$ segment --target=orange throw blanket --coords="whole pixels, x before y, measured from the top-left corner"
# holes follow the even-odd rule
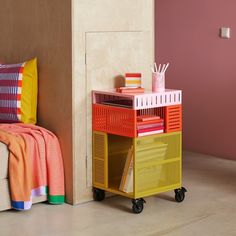
[[[47,195],[49,203],[56,204],[60,204],[64,203],[64,174],[63,163],[60,146],[57,137],[51,132],[38,126],[18,123],[19,124],[0,124],[0,141],[7,145],[9,150],[9,171],[10,191],[12,208],[19,210],[26,210],[31,208],[33,196]]]

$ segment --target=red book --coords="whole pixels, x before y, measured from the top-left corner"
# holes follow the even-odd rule
[[[160,119],[160,117],[159,116],[149,115],[141,115],[137,117],[137,121],[147,121]]]
[[[126,72],[125,77],[132,77],[141,78],[142,76],[142,74],[140,73],[127,73]]]
[[[138,130],[138,133],[150,132],[151,131],[163,130],[164,128],[162,125],[161,127],[147,128]]]
[[[119,88],[118,87],[117,92],[124,93],[144,93],[144,88],[139,88],[141,87],[137,88]]]

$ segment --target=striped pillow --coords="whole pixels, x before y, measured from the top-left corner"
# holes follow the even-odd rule
[[[0,64],[0,123],[15,123],[19,122],[35,124],[36,122],[37,96],[37,58],[23,63],[9,65],[5,64]]]

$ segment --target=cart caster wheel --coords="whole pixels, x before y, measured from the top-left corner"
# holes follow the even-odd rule
[[[142,212],[143,210],[143,206],[144,208],[143,204],[146,203],[144,199],[140,198],[142,199],[133,199],[132,202],[133,205],[132,208],[133,213],[138,214]]]
[[[185,198],[185,192],[187,192],[187,190],[183,187],[181,188],[173,190],[175,191],[175,198],[176,202],[182,202]]]
[[[100,201],[104,200],[105,196],[105,191],[97,188],[93,188],[93,199],[96,201]]]

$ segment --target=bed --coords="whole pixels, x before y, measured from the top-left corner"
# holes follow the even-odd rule
[[[34,107],[32,107],[35,111],[33,116],[36,116],[36,109],[37,99],[35,95],[37,92],[37,59],[30,60],[32,61],[21,63],[23,64],[8,65],[0,63],[0,77],[11,82],[9,86],[13,86],[17,87],[20,86],[18,82],[19,79],[23,80],[27,79],[28,82],[24,83],[28,83],[30,84],[29,88],[34,87],[34,89],[27,90],[28,98],[23,100],[28,103],[32,103]],[[6,145],[0,141],[0,211],[11,209],[11,204],[10,199],[8,171],[9,157],[9,152]],[[8,92],[2,88],[6,88],[2,81],[1,81],[0,85],[1,91],[0,95],[1,99],[0,106],[0,123],[2,123],[2,119],[7,118],[4,109],[5,109],[4,102],[5,99],[9,99],[9,97],[3,98],[6,93],[12,93],[12,87]],[[46,196],[41,196],[31,200],[35,203],[47,200]],[[37,121],[33,118],[32,120],[32,114],[30,114],[31,119],[25,122],[31,123],[35,123]],[[20,90],[13,90],[18,91],[17,94],[22,91],[22,87]],[[22,111],[28,115],[29,111]],[[21,96],[25,96],[24,94],[20,94]],[[12,101],[8,101],[9,105]],[[22,71],[24,67],[25,72]],[[23,74],[26,72],[27,76]],[[25,107],[28,107],[27,103]],[[11,76],[14,75],[14,78]],[[13,121],[16,122],[16,120]]]
[[[8,209],[27,210],[31,208],[32,203],[42,202],[46,200],[52,204],[64,204],[64,171],[60,145],[57,137],[50,131],[36,125],[37,123],[37,101],[38,87],[37,58],[31,60],[15,64],[0,64],[0,211]]]

